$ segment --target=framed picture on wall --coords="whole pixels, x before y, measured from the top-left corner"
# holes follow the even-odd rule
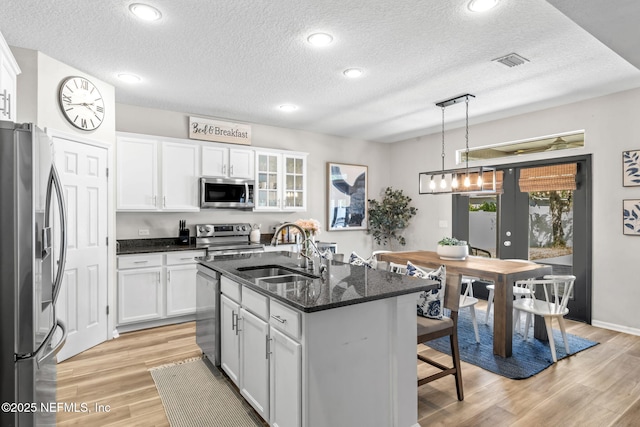
[[[363,165],[358,165],[327,162],[327,230],[332,231],[359,230],[367,229],[368,167]]]
[[[623,186],[627,187],[632,186],[640,186],[640,150],[632,150],[630,151],[623,151]]]
[[[640,236],[640,199],[629,199],[627,200],[623,200],[623,234],[627,235],[631,235]]]

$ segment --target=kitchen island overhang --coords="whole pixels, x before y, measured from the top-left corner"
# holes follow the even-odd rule
[[[305,272],[297,266],[297,254],[281,253],[262,253],[219,257],[212,260],[200,259],[201,268],[212,270],[250,290],[257,292],[300,313],[301,375],[301,425],[307,427],[331,425],[336,426],[370,425],[395,426],[417,426],[416,300],[419,292],[435,288],[438,282],[421,279],[416,279],[384,271],[333,262],[330,268],[330,277],[312,278],[305,276],[291,282],[272,282],[250,277],[246,272],[260,266],[281,266]],[[318,265],[315,270],[306,273],[319,276]]]

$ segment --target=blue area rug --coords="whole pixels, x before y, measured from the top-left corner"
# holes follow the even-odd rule
[[[480,343],[476,343],[473,327],[468,309],[464,309],[459,312],[458,332],[461,360],[473,364],[491,372],[513,379],[523,379],[528,378],[542,371],[553,364],[548,343],[533,338],[533,327],[531,326],[527,341],[524,341],[522,334],[516,331],[513,336],[512,357],[504,358],[493,354],[493,316],[490,316],[488,324],[484,323],[485,311],[476,310],[480,339]],[[567,334],[571,354],[566,354],[560,330],[555,328],[558,324],[554,321],[554,334],[557,359],[559,360],[594,346],[598,343],[571,334]],[[449,337],[443,337],[424,344],[430,347],[447,354],[451,355]],[[524,316],[522,322],[524,326]]]

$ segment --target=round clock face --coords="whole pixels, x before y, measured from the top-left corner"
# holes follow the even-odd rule
[[[59,102],[61,110],[65,117],[71,124],[79,129],[88,131],[97,129],[104,120],[104,101],[97,87],[91,82],[85,78],[81,77],[69,77],[61,84],[59,95]]]

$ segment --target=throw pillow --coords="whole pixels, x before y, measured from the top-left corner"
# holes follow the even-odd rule
[[[355,252],[352,252],[349,258],[349,264],[359,266],[365,266],[369,268],[375,268],[372,264],[372,260],[370,259],[365,259],[360,256],[354,251]]]
[[[422,292],[419,297],[417,303],[417,315],[434,319],[443,319],[444,300],[446,280],[446,267],[443,265],[437,269],[432,271],[425,271],[414,265],[409,261],[407,261],[407,275],[415,277],[434,280],[439,282],[438,287],[432,290]]]

